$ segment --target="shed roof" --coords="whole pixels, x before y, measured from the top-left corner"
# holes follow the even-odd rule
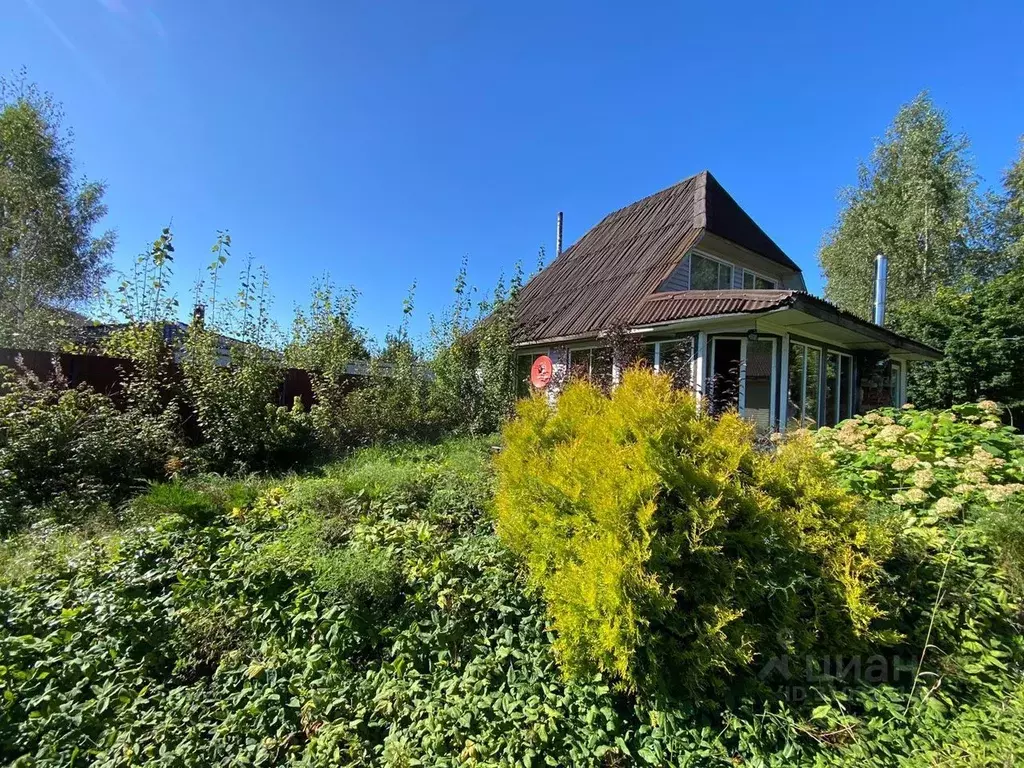
[[[841,309],[823,299],[802,291],[790,290],[762,290],[750,291],[736,290],[704,291],[699,290],[656,293],[641,301],[628,321],[631,326],[656,326],[674,323],[696,318],[717,318],[732,315],[755,315],[792,310],[786,314],[803,317],[810,321],[803,324],[805,328],[811,325],[830,329],[830,333],[847,335],[852,339],[863,340],[868,345],[899,350],[914,358],[934,360],[942,357],[941,352],[929,346],[893,332]]]
[[[707,170],[608,215],[522,288],[517,313],[521,340],[547,340],[596,333],[628,321],[640,303],[652,294],[705,232],[711,232],[799,273],[800,269],[742,209]]]

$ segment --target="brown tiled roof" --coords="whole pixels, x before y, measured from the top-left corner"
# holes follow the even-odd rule
[[[685,254],[707,230],[798,272],[800,268],[772,241],[735,202],[707,170],[607,216],[528,283],[520,292],[518,313],[520,341],[542,341],[587,336],[629,321],[637,308],[669,275]]]
[[[713,291],[695,290],[653,294],[641,302],[629,320],[631,325],[641,325],[700,317],[707,317],[740,313],[754,313],[778,309],[788,305],[797,292],[789,290],[753,290],[749,291],[731,290]]]
[[[938,350],[895,333],[843,310],[823,299],[801,291],[791,290],[724,290],[720,291],[681,291],[654,294],[641,301],[628,321],[631,326],[655,325],[689,319],[715,317],[738,314],[749,315],[791,308],[882,342],[891,347],[908,351],[926,358],[938,359],[942,356]]]

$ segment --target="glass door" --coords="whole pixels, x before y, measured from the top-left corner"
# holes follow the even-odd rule
[[[754,422],[759,430],[768,431],[774,428],[775,415],[776,371],[776,340],[772,338],[761,338],[713,337],[710,344],[709,379],[708,393],[712,413],[717,415],[731,409],[737,410],[741,416]]]
[[[743,354],[743,340],[736,338],[714,337],[712,341],[712,348],[710,364],[710,375],[708,386],[712,414],[718,415],[730,409],[738,408],[741,402],[740,395]]]
[[[765,339],[745,340],[745,360],[743,370],[743,415],[756,424],[759,430],[769,431],[773,429],[775,392],[775,339]]]

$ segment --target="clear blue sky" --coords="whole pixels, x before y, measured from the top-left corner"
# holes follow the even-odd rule
[[[217,228],[232,231],[236,258],[249,251],[270,268],[280,318],[305,297],[312,277],[325,272],[362,291],[357,320],[377,335],[398,321],[402,299],[414,279],[418,281],[416,332],[447,302],[460,260],[469,255],[471,283],[485,287],[518,259],[532,267],[541,244],[552,254],[556,211],[565,210],[567,246],[608,212],[707,167],[804,271],[813,290],[821,290],[815,251],[838,209],[836,192],[856,178],[856,167],[901,105],[924,88],[971,139],[976,170],[989,184],[998,180],[1024,130],[1024,6],[1020,2],[796,3],[777,11],[772,3],[432,2],[248,2],[224,0],[0,0],[0,70],[27,67],[30,76],[64,103],[82,173],[108,181],[109,224],[120,232],[115,265],[123,268],[173,217],[177,249],[178,294],[187,304],[190,284],[206,263]]]

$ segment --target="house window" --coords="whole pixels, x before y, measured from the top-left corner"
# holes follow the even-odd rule
[[[860,380],[860,406],[863,411],[886,407],[896,407],[904,403],[904,394],[901,390],[902,380],[902,362],[885,358],[876,361],[874,365],[865,366]]]
[[[690,254],[690,290],[723,290],[732,288],[733,266],[695,253]]]
[[[637,363],[641,365],[645,368],[652,371],[656,371],[658,362],[656,350],[657,350],[657,342],[645,342],[641,348],[640,353],[637,357]]]
[[[610,347],[593,347],[595,348],[574,349],[569,351],[569,372],[570,378],[585,378],[601,386],[610,386],[612,382],[612,351]]]
[[[788,390],[788,425],[794,428],[816,428],[818,424],[818,414],[820,382],[821,349],[792,341],[789,351],[788,368],[789,373]]]
[[[748,270],[743,270],[743,288],[747,290],[771,290],[777,287],[776,281],[764,277]]]
[[[848,354],[837,352],[830,352],[826,359],[826,388],[825,392],[826,422],[827,426],[833,426],[839,422],[852,416],[852,357]]]
[[[623,345],[618,352],[620,356],[620,369],[625,370],[635,368],[644,368],[650,370],[656,370],[655,342],[639,342],[634,345]]]
[[[537,355],[531,353],[529,354],[521,354],[517,356],[516,371],[516,394],[518,398],[528,397],[531,393],[531,379],[532,365]]]
[[[659,365],[658,370],[671,376],[674,387],[681,389],[690,389],[692,382],[692,365],[694,357],[695,340],[691,335],[683,338],[660,342]]]

